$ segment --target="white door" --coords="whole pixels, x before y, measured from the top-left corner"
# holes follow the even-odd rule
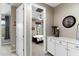
[[[16,10],[16,54],[20,56],[23,56],[23,4],[19,6]]]

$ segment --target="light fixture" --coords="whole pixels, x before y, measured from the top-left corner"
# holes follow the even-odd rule
[[[59,27],[57,27],[57,30],[59,30]]]
[[[42,20],[41,18],[40,20]]]

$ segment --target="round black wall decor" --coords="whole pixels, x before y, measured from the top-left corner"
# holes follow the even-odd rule
[[[76,18],[75,17],[70,15],[71,16],[68,16],[64,18],[62,23],[65,28],[70,28],[75,25],[76,21]]]

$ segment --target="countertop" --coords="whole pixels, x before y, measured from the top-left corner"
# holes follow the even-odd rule
[[[55,38],[56,40],[60,40],[70,43],[75,44],[79,44],[79,40],[76,40],[76,38],[70,38],[64,37],[60,37],[48,36],[49,37]]]

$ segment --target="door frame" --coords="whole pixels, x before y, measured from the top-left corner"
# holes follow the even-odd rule
[[[44,25],[43,34],[44,32],[43,36],[44,34],[43,40],[44,38],[44,44],[43,42],[44,48],[44,52],[45,54],[47,50],[47,46],[46,43],[47,45],[46,34],[46,8],[37,4],[31,4],[31,19],[30,23],[31,29],[30,28],[31,33],[30,38],[31,36],[30,43],[30,54],[32,57],[32,6],[34,6],[38,8],[38,7],[44,10],[43,12],[44,12],[43,16],[44,14],[44,20],[43,18],[44,22],[43,20]]]
[[[1,12],[0,14],[0,48],[1,46]]]

